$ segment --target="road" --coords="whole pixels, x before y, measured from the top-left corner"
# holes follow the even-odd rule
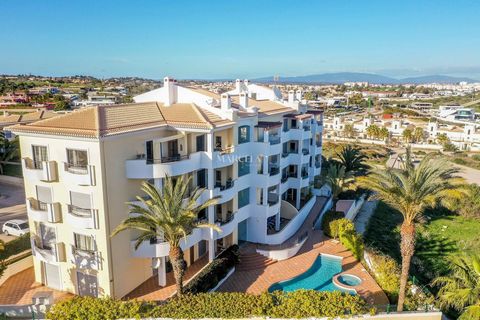
[[[469,183],[475,183],[479,185],[480,185],[480,170],[474,169],[469,167],[456,164],[452,163],[453,166],[458,168],[460,171],[458,175],[463,178]],[[393,152],[394,152],[390,157],[387,162],[387,166],[390,167],[394,166],[398,168],[401,162],[398,158],[397,160],[398,154],[399,152],[404,154],[404,150],[395,150],[394,148]]]
[[[4,183],[0,183],[0,227],[8,220],[15,219],[27,219],[27,215],[25,201],[25,193],[23,187]],[[0,233],[0,240],[7,242],[15,238],[12,236],[6,236]]]

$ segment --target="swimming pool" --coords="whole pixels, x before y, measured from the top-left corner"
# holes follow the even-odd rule
[[[291,279],[273,284],[269,287],[268,291],[271,292],[278,290],[287,291],[287,292],[301,289],[308,289],[320,291],[341,291],[353,294],[357,293],[353,290],[350,290],[337,287],[332,280],[334,276],[342,271],[342,258],[328,255],[321,254],[316,259],[310,268],[305,272]]]

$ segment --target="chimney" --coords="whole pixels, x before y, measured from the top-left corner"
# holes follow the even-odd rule
[[[236,79],[235,84],[236,91],[237,93],[241,93],[242,89],[241,91],[241,81],[240,79]]]
[[[177,81],[168,77],[164,77],[164,85],[166,92],[165,106],[169,106],[176,103],[177,101]]]
[[[248,96],[244,93],[240,93],[239,96],[239,100],[240,106],[246,109],[247,107],[248,109]]]
[[[288,93],[288,103],[293,103],[294,101],[294,91],[292,90],[291,89]]]
[[[296,93],[296,95],[295,96],[297,101],[301,101],[302,99],[302,92],[301,90],[297,90]]]
[[[250,80],[246,79],[245,78],[244,83],[245,87],[248,89],[248,85],[250,85]]]
[[[230,110],[231,108],[231,100],[229,95],[225,93],[221,95],[221,109],[224,110]]]
[[[6,116],[4,117],[9,116],[9,112],[5,110],[4,109],[3,115]]]

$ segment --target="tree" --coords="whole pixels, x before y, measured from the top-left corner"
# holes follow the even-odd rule
[[[456,201],[454,205],[454,211],[464,217],[470,218],[475,217],[480,218],[480,187],[476,184],[471,184],[466,187],[465,195]]]
[[[405,142],[408,143],[412,142],[413,138],[413,132],[412,130],[407,128],[403,131],[402,136]]]
[[[378,138],[380,130],[380,129],[377,125],[373,124],[366,128],[366,132],[367,136],[374,139]]]
[[[345,166],[339,163],[331,162],[327,168],[325,180],[325,183],[329,185],[331,189],[333,199],[335,202],[337,198],[338,200],[338,195],[347,187],[353,182],[353,177],[351,172],[347,172]]]
[[[4,132],[0,132],[0,175],[4,175],[4,168],[5,162],[8,162],[17,159],[19,156],[19,144],[18,137],[16,137],[12,140],[7,139]]]
[[[441,133],[443,134],[438,135],[436,141],[437,139],[437,143],[438,143],[443,146],[444,146],[450,143],[450,139],[448,137],[445,133]]]
[[[345,145],[341,150],[336,153],[336,156],[344,167],[346,172],[350,172],[353,174],[357,174],[361,173],[365,171],[367,167],[364,161],[367,157],[360,151],[361,150],[350,145]]]
[[[422,142],[424,138],[424,131],[422,127],[416,127],[413,131],[413,137],[416,143],[417,142]]]
[[[467,256],[452,257],[450,267],[451,271],[449,275],[436,278],[432,284],[440,286],[438,296],[441,307],[450,307],[462,312],[459,320],[473,320],[480,319],[480,255],[471,255]]]
[[[401,274],[398,304],[398,312],[403,311],[403,307],[411,260],[415,249],[415,242],[416,224],[422,221],[422,215],[426,207],[432,207],[439,203],[450,207],[452,198],[457,198],[461,196],[461,179],[454,177],[458,170],[444,160],[428,155],[415,167],[410,156],[410,150],[407,148],[406,158],[399,169],[392,168],[376,169],[368,176],[359,178],[359,184],[363,187],[369,189],[374,192],[374,197],[382,200],[402,214],[403,220],[400,231],[401,239],[400,248],[402,259],[402,270]]]
[[[304,97],[304,99],[308,101],[312,101],[316,100],[315,93],[311,91],[307,92],[305,92]]]
[[[390,134],[387,128],[385,127],[381,127],[379,130],[379,131],[378,135],[381,140],[387,140],[390,135]]]
[[[137,200],[141,201],[141,205],[129,203],[131,216],[123,221],[113,232],[112,237],[120,232],[128,229],[132,229],[140,231],[140,235],[136,238],[135,247],[136,250],[144,241],[161,238],[170,245],[169,255],[172,265],[176,284],[177,294],[182,296],[183,292],[183,278],[186,267],[186,263],[183,256],[183,251],[180,244],[183,238],[190,234],[194,228],[210,228],[218,231],[222,231],[216,225],[207,223],[199,222],[197,218],[200,211],[216,204],[219,198],[217,197],[208,200],[202,204],[197,204],[197,201],[204,190],[197,187],[193,191],[189,197],[189,186],[191,178],[187,179],[183,177],[175,181],[170,177],[165,178],[164,186],[162,190],[157,189],[154,185],[144,182],[141,189],[149,196],[148,201],[141,197],[137,197]]]
[[[356,93],[358,94],[354,94],[349,97],[349,104],[354,105],[360,105],[362,103],[363,99],[363,97],[361,93]]]
[[[356,132],[353,126],[353,124],[345,124],[343,131],[344,136],[349,138],[353,138],[355,136],[355,132]]]

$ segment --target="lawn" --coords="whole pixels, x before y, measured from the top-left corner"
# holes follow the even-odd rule
[[[480,219],[469,219],[455,215],[444,209],[436,209],[426,211],[426,223],[417,229],[417,239],[416,252],[412,261],[412,274],[423,284],[428,285],[436,276],[444,274],[448,271],[448,257],[466,252],[480,252]],[[365,235],[365,243],[369,246],[391,256],[400,262],[400,254],[399,247],[400,241],[399,226],[403,220],[400,213],[394,210],[384,203],[380,202],[368,225]]]

